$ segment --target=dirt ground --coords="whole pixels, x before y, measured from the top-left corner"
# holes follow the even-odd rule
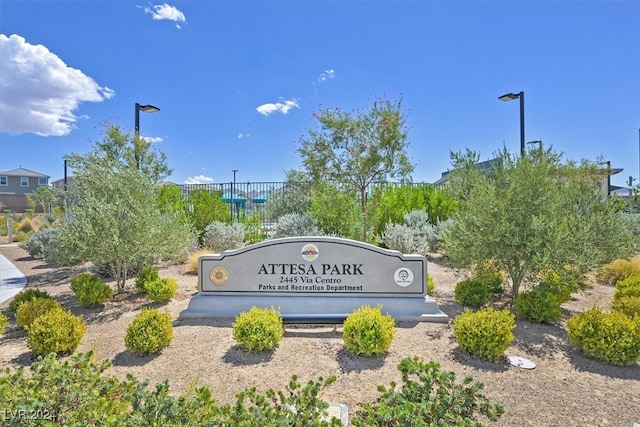
[[[209,386],[219,403],[235,402],[235,394],[246,387],[282,390],[295,372],[303,383],[320,376],[337,375],[337,381],[324,392],[325,401],[346,404],[350,415],[357,411],[359,402],[373,402],[378,396],[377,385],[401,380],[397,366],[404,357],[417,355],[425,361],[432,360],[440,363],[444,370],[454,371],[460,381],[467,374],[485,383],[484,393],[490,400],[504,405],[505,413],[495,426],[597,426],[631,427],[640,421],[640,362],[628,367],[611,366],[586,357],[569,343],[566,332],[566,320],[572,315],[595,306],[609,308],[614,288],[595,283],[563,306],[563,319],[558,325],[538,325],[518,320],[514,340],[505,355],[523,357],[536,363],[535,369],[525,369],[507,364],[483,362],[462,353],[453,339],[452,324],[420,323],[398,323],[396,336],[388,354],[376,357],[353,356],[344,349],[340,326],[287,325],[284,339],[272,353],[252,354],[239,347],[232,338],[231,321],[195,320],[182,321],[174,328],[175,340],[157,356],[138,357],[126,349],[124,339],[126,328],[143,306],[152,306],[169,310],[176,319],[196,292],[197,276],[187,274],[182,264],[160,268],[160,276],[175,278],[180,285],[176,297],[165,305],[152,304],[136,291],[132,280],[127,284],[129,292],[116,296],[99,308],[80,308],[68,286],[81,269],[55,269],[32,257],[18,246],[1,246],[0,251],[28,277],[28,286],[46,290],[72,312],[83,317],[89,328],[77,351],[95,350],[99,360],[109,359],[114,365],[106,372],[119,378],[131,373],[139,379],[149,379],[152,385],[168,378],[173,394],[185,393],[193,383]],[[29,365],[34,359],[26,344],[26,336],[7,309],[8,301],[0,305],[0,310],[10,316],[10,324],[0,339],[0,368]],[[436,283],[435,299],[441,309],[452,319],[464,309],[453,299],[454,286],[462,278],[435,258],[430,258],[429,271]]]

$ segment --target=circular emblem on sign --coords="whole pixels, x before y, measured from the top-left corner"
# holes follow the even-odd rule
[[[219,286],[223,285],[228,279],[228,271],[223,267],[218,266],[213,268],[210,272],[210,279],[212,283]]]
[[[414,278],[413,273],[410,269],[404,268],[400,268],[395,271],[394,276],[394,280],[397,285],[402,287],[406,287],[412,284]]]
[[[318,258],[319,254],[319,250],[317,246],[313,244],[305,244],[301,251],[301,254],[304,260],[309,261],[313,261]]]

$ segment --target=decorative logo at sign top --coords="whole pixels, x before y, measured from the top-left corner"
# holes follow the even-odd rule
[[[227,282],[228,278],[228,272],[225,267],[218,266],[213,268],[210,272],[210,278],[211,282],[218,286],[220,286]]]
[[[406,268],[400,268],[395,271],[394,276],[394,280],[397,285],[402,287],[406,287],[412,284],[414,279],[413,273],[410,269]]]
[[[319,250],[317,246],[313,244],[306,244],[302,249],[301,254],[303,259],[307,261],[311,262],[318,258],[319,254]]]

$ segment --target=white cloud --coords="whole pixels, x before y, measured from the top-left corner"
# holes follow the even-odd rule
[[[287,114],[291,108],[295,107],[299,109],[300,107],[295,100],[287,100],[283,102],[271,103],[262,104],[255,109],[261,114],[267,116],[271,115],[275,112],[279,112],[283,114]]]
[[[186,22],[186,18],[184,14],[178,9],[174,6],[165,3],[161,5],[155,5],[151,8],[147,7],[144,8],[145,13],[151,14],[153,20],[168,20],[176,22]],[[175,27],[182,28],[178,23]]]
[[[188,177],[186,181],[185,180],[185,184],[205,184],[212,183],[214,182],[213,178],[207,177],[203,175],[199,175],[199,176],[192,177]]]
[[[74,123],[79,119],[74,113],[81,102],[101,102],[114,96],[115,92],[111,88],[99,86],[93,79],[77,69],[69,67],[57,56],[41,45],[30,45],[23,37],[14,34],[8,37],[0,33],[0,86],[2,90],[0,101],[0,132],[16,135],[27,133],[32,133],[42,136],[63,136],[69,134],[75,127]]]
[[[141,136],[141,140],[142,139],[151,143],[159,143],[164,141],[165,140],[161,137],[153,137]]]
[[[322,72],[318,78],[319,83],[320,82],[323,82],[327,80],[328,79],[333,79],[335,76],[335,72],[333,69],[329,69]]]
[[[250,137],[250,134],[246,133],[248,134],[238,133],[237,138],[240,139],[246,138]]]

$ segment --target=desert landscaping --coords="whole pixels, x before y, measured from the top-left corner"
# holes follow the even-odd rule
[[[174,341],[158,355],[144,357],[135,355],[125,348],[124,337],[126,328],[142,307],[149,306],[168,310],[176,320],[196,291],[197,276],[187,273],[184,265],[166,265],[159,269],[161,277],[170,277],[178,280],[179,288],[175,298],[166,304],[152,304],[128,282],[126,293],[117,295],[98,308],[82,308],[76,302],[68,284],[83,269],[77,268],[56,269],[32,257],[17,245],[2,245],[0,252],[28,277],[28,286],[45,290],[75,314],[82,316],[89,328],[76,352],[95,351],[99,360],[107,359],[113,362],[107,373],[122,379],[129,372],[139,379],[149,379],[152,385],[168,378],[173,394],[185,393],[195,384],[209,386],[219,403],[233,403],[236,393],[247,387],[282,390],[292,375],[297,374],[302,382],[335,374],[338,380],[326,389],[323,396],[326,401],[346,405],[351,416],[357,411],[359,403],[373,402],[378,395],[377,386],[400,381],[397,365],[403,358],[417,355],[424,361],[436,361],[446,370],[455,372],[459,381],[468,374],[485,384],[484,394],[492,401],[504,405],[505,412],[498,422],[486,424],[502,426],[631,426],[640,421],[640,364],[623,367],[608,365],[586,357],[568,341],[565,324],[567,317],[595,306],[606,308],[610,306],[614,288],[594,283],[563,305],[563,321],[556,325],[541,325],[518,320],[514,340],[504,356],[518,356],[536,363],[533,370],[502,363],[488,363],[461,353],[453,337],[451,323],[398,322],[396,334],[388,354],[373,357],[355,356],[344,349],[340,326],[322,325],[286,325],[284,338],[274,352],[250,353],[239,346],[232,337],[232,320],[193,319],[176,322]],[[465,309],[452,298],[455,286],[464,276],[448,268],[437,255],[429,258],[428,269],[436,284],[434,299],[451,320]],[[0,340],[0,367],[13,369],[31,364],[33,356],[26,344],[26,336],[10,314],[10,324]],[[0,307],[8,315],[7,300]]]

